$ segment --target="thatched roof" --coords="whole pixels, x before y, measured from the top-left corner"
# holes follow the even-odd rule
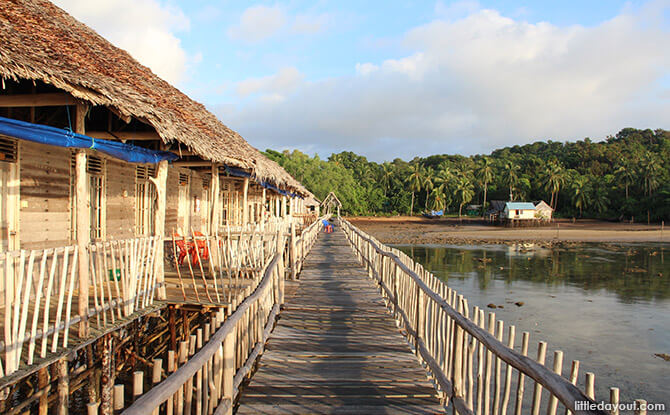
[[[94,105],[103,105],[111,108],[123,117],[133,117],[152,125],[166,143],[176,141],[181,142],[203,158],[237,167],[249,169],[260,179],[296,188],[300,186],[279,166],[270,161],[235,132],[224,125],[201,104],[196,102],[157,76],[123,50],[114,46],[94,31],[47,0],[3,0],[0,9],[0,76],[16,80],[20,79],[39,80],[52,85]]]

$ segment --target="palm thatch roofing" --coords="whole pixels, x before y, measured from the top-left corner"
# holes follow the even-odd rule
[[[193,100],[154,74],[125,51],[113,45],[87,26],[46,0],[3,0],[0,9],[0,76],[9,79],[39,80],[52,85],[90,104],[108,107],[124,118],[132,117],[152,125],[165,143],[178,141],[203,158],[252,171],[258,179],[293,188],[299,191],[305,189],[278,165],[268,159],[243,139],[240,135],[223,124],[201,104]]]

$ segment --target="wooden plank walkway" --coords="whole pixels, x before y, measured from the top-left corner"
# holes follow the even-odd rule
[[[357,261],[343,233],[339,230],[332,234],[321,234],[306,261],[300,277],[300,284],[294,295],[286,300],[286,304],[250,384],[242,390],[237,414],[431,414],[444,413],[433,386],[427,379],[427,375],[397,327],[374,283],[369,279],[365,270]]]

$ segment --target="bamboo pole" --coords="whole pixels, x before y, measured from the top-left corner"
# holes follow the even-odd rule
[[[619,415],[619,404],[620,400],[619,393],[619,388],[614,387],[610,387],[610,402],[612,405],[612,410],[611,415]]]
[[[554,372],[559,375],[562,375],[563,355],[563,351],[555,351],[554,355],[554,359],[553,368]],[[557,410],[558,403],[558,399],[552,394],[550,394],[550,398],[547,410],[547,415],[555,415]]]
[[[85,338],[89,331],[88,322],[89,277],[89,271],[88,246],[90,242],[90,215],[88,178],[87,169],[87,156],[84,150],[77,150],[75,158],[75,187],[76,209],[76,240],[79,256],[77,265],[79,280],[78,305],[78,311],[80,319],[79,328],[79,338]],[[75,115],[75,132],[79,134],[85,134],[85,116],[88,110],[87,106],[78,102],[76,106]]]
[[[249,182],[249,178],[245,176],[244,180],[243,189],[243,205],[242,214],[243,216],[242,221],[242,226],[244,227],[248,222],[248,198]]]
[[[124,400],[124,385],[122,384],[118,384],[114,385],[114,409],[115,413],[120,413],[124,408],[125,403]]]
[[[515,415],[521,415],[523,399],[524,392],[524,388],[525,376],[523,372],[519,370],[517,385],[517,392],[515,408]],[[528,349],[529,343],[529,332],[524,332],[522,336],[522,340],[521,353],[522,356],[527,356]]]
[[[68,364],[67,357],[61,359],[57,362],[56,366],[58,381],[57,391],[58,393],[58,398],[57,415],[67,415],[69,407],[69,381]]]
[[[506,363],[505,380],[503,398],[501,409],[501,415],[506,415],[510,396],[512,375],[512,366]],[[515,326],[509,326],[508,340],[507,347],[514,350],[515,334]]]
[[[541,396],[543,387],[540,383],[536,381],[534,388],[532,404],[532,415],[538,415],[540,410]],[[538,345],[538,353],[537,362],[542,365],[546,364],[545,363],[546,356],[547,342],[541,341]]]
[[[133,373],[133,401],[143,394],[144,371],[136,371],[134,372]]]

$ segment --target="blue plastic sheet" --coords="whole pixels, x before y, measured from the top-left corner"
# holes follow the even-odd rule
[[[118,159],[133,163],[157,163],[164,160],[172,161],[179,158],[176,154],[169,152],[152,150],[124,143],[102,139],[95,139],[91,137],[75,133],[71,131],[49,126],[30,123],[12,119],[0,117],[0,134],[38,143],[63,147],[93,149]]]

